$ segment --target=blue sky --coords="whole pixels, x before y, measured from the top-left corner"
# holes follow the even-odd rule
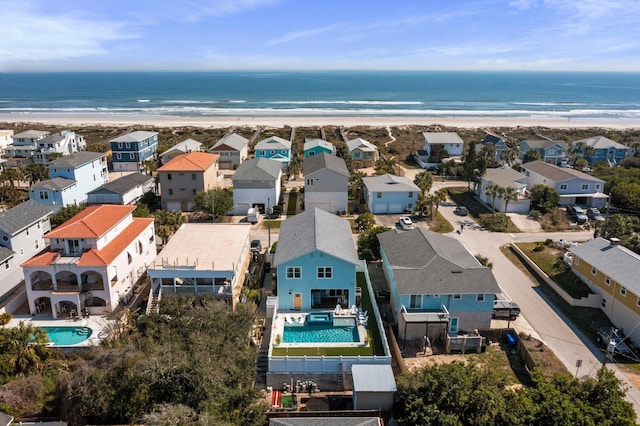
[[[3,28],[0,38],[0,71],[141,70],[332,70],[340,69],[411,70],[591,70],[640,71],[640,2],[636,0],[447,0],[402,0],[393,2],[380,0],[121,0],[0,0]]]

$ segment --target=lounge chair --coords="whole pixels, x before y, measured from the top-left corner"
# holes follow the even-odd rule
[[[352,315],[356,316],[358,313],[358,309],[356,305],[354,305],[356,304],[352,305],[351,310],[352,311],[350,311]]]
[[[285,322],[288,324],[293,324],[293,320],[290,314],[286,314],[285,317]]]
[[[337,315],[342,315],[343,313],[343,309],[341,305],[339,304],[337,304],[334,312],[336,316]]]

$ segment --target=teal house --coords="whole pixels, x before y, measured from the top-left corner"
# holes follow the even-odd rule
[[[327,141],[320,139],[305,139],[304,148],[304,158],[308,158],[312,156],[318,155],[322,153],[326,153],[334,156],[336,151],[334,145]]]
[[[278,161],[280,162],[283,170],[287,168],[291,160],[291,141],[276,136],[272,136],[268,138],[260,141],[254,147],[256,158],[266,158]]]
[[[393,230],[378,234],[383,271],[389,285],[391,310],[401,339],[410,340],[427,336],[432,340],[441,337],[444,333],[455,336],[460,332],[472,332],[476,329],[490,328],[492,318],[494,295],[500,293],[500,289],[490,268],[483,266],[458,240],[420,228],[407,231]]]
[[[333,310],[339,305],[345,309],[350,307],[356,303],[356,267],[360,265],[349,222],[342,218],[319,208],[315,208],[287,219],[281,225],[277,249],[274,260],[277,270],[278,311],[309,311],[313,309]]]

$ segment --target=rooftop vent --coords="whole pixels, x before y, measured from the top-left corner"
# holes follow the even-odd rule
[[[620,243],[620,242],[619,238],[618,238],[613,237],[609,239],[610,243],[610,245],[615,246],[619,245]]]

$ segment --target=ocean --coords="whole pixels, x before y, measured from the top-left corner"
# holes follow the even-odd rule
[[[532,117],[614,119],[640,119],[640,73],[572,72],[369,72],[246,72],[98,72],[76,73],[0,73],[0,113],[27,116],[31,114],[102,114],[200,117],[215,116],[257,117],[262,116],[462,117]]]

